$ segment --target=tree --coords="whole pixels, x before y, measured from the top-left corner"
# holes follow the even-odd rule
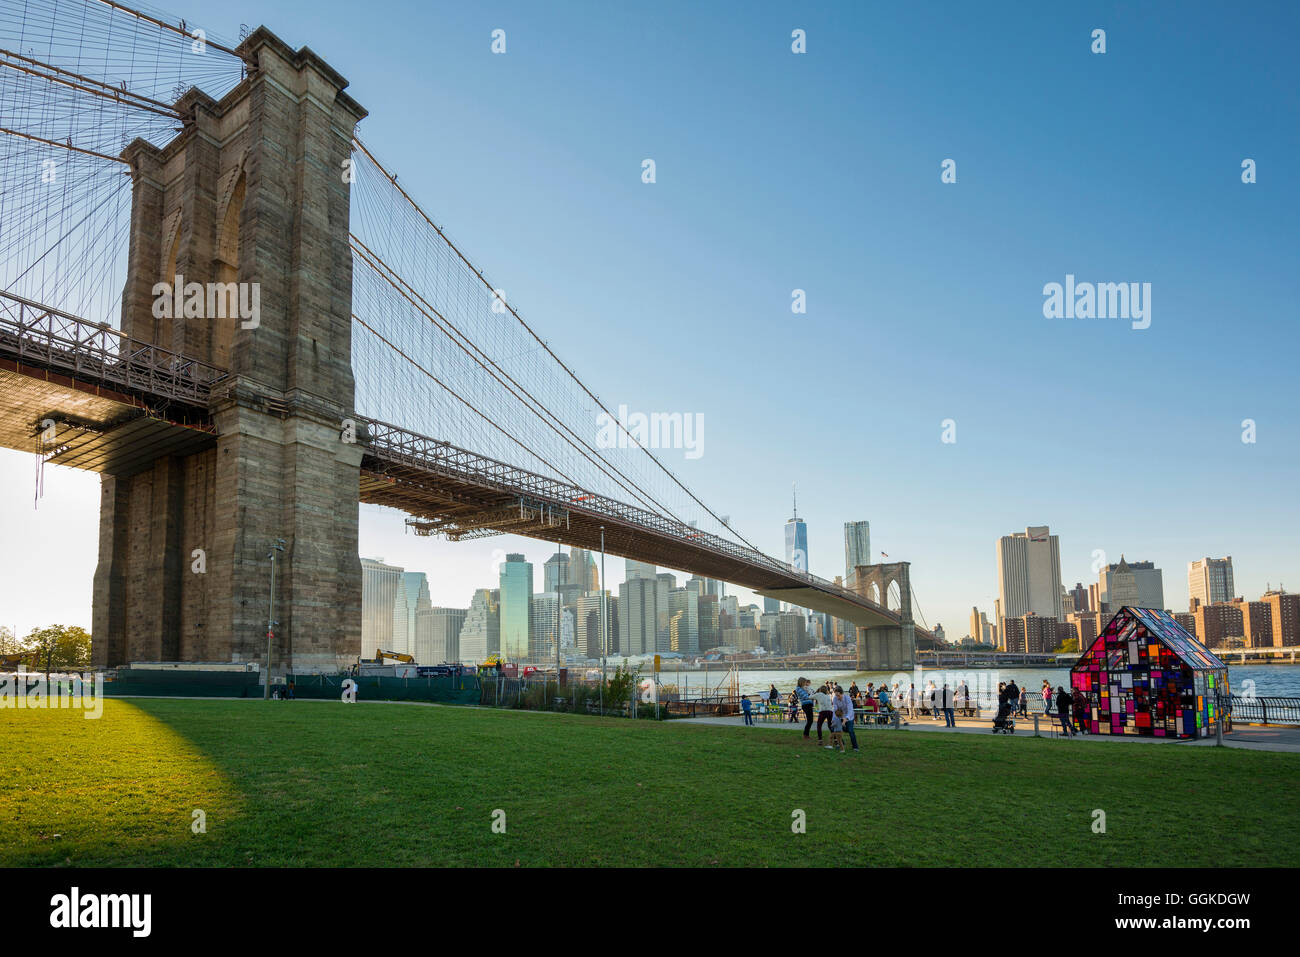
[[[35,629],[19,642],[21,652],[36,653],[35,668],[48,674],[53,671],[76,671],[88,668],[91,662],[91,635],[79,626],[55,625]]]

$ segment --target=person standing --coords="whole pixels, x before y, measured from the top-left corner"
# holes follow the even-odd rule
[[[1041,693],[1044,704],[1044,713],[1050,717],[1053,710],[1052,702],[1053,696],[1050,682],[1044,680]]]
[[[1075,734],[1070,722],[1070,712],[1072,704],[1072,698],[1065,690],[1063,686],[1057,686],[1056,706],[1059,720],[1066,735],[1071,737]]]
[[[843,708],[843,730],[849,734],[853,751],[858,753],[859,749],[857,742],[854,725],[855,710],[851,700],[845,695],[842,687],[836,684],[833,704],[836,709]]]
[[[745,696],[742,700],[742,708],[744,719],[744,724],[750,726],[754,725],[752,713],[752,703],[749,697]]]
[[[945,727],[951,728],[955,728],[954,705],[954,692],[945,681],[942,690],[942,700],[945,722]]]
[[[806,740],[811,740],[810,734],[814,718],[813,705],[813,699],[807,687],[812,684],[809,678],[801,677],[797,681],[796,692],[800,706],[806,718],[803,735]]]
[[[771,684],[768,696],[768,701],[770,705],[774,707],[778,704],[779,698],[779,694],[774,684]]]
[[[1016,703],[1018,710],[1020,716],[1028,717],[1028,693],[1027,688],[1019,690],[1018,700]]]
[[[937,721],[941,719],[941,713],[940,701],[938,695],[938,690],[933,681],[930,681],[927,690],[928,703],[933,719]]]
[[[823,740],[823,723],[830,725],[832,717],[832,699],[827,685],[822,685],[813,696],[814,705],[817,712],[816,728],[819,743]]]

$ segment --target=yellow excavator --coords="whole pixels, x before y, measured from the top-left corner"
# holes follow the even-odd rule
[[[409,654],[399,653],[377,649],[376,652],[376,660],[381,661],[386,658],[408,664],[412,664],[416,661],[413,656]]]

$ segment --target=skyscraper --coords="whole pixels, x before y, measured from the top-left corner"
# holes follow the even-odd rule
[[[1230,601],[1234,596],[1235,588],[1233,578],[1232,558],[1230,556],[1220,559],[1213,559],[1208,557],[1190,562],[1188,568],[1188,582],[1190,598],[1194,601],[1199,600],[1200,604],[1207,605]]]
[[[402,588],[395,597],[393,634],[391,650],[400,653],[407,653],[419,658],[416,652],[417,640],[417,631],[416,626],[419,612],[431,608],[430,595],[426,574],[421,572],[402,572]]]
[[[845,580],[851,579],[855,568],[859,566],[865,566],[873,564],[870,546],[870,530],[868,521],[846,522],[844,526],[845,544]]]
[[[569,582],[580,585],[584,592],[594,592],[600,589],[599,576],[595,555],[589,550],[580,548],[571,548],[569,559]]]
[[[556,641],[559,636],[561,599],[559,593],[549,592],[534,595],[531,600],[530,643],[530,660],[552,663],[556,660]]]
[[[376,649],[393,650],[394,626],[399,598],[404,602],[402,587],[403,569],[398,566],[388,565],[381,560],[362,558],[362,633],[360,653],[364,658],[372,656]]]
[[[477,589],[460,633],[460,660],[469,663],[480,663],[492,655],[500,654],[500,619],[499,590]]]
[[[419,665],[434,665],[446,663],[458,663],[460,659],[460,633],[467,616],[467,609],[431,607],[417,612],[415,650],[411,651]]]
[[[797,516],[797,497],[793,502],[793,511],[792,516],[785,525],[785,550],[787,563],[799,571],[805,572],[809,571],[807,531],[804,521]]]
[[[693,578],[687,581],[684,587],[672,589],[669,598],[669,616],[670,630],[676,622],[677,644],[673,646],[670,638],[671,650],[693,655],[699,653],[699,603],[701,579]]]
[[[560,586],[570,584],[570,556],[562,552],[557,552],[544,563],[544,573],[543,592],[557,592]]]
[[[618,603],[620,636],[623,654],[636,655],[654,654],[658,650],[657,638],[659,629],[657,600],[658,584],[657,577],[633,576],[620,585]]]
[[[1060,572],[1059,537],[1051,534],[1048,526],[1030,526],[1023,532],[1001,537],[997,544],[999,586],[998,627],[1004,632],[1004,621],[1030,614],[1064,620],[1061,596],[1063,591]]]
[[[657,569],[655,565],[630,559],[626,559],[625,574],[625,580],[629,581],[635,579],[642,578],[654,580],[657,574]]]
[[[1162,573],[1151,561],[1128,563],[1122,554],[1120,563],[1107,565],[1099,571],[1097,594],[1100,602],[1113,614],[1126,605],[1159,609],[1165,608]]]
[[[530,627],[533,591],[533,565],[525,560],[524,554],[510,553],[500,568],[500,630],[501,654],[511,661],[522,661],[530,658]]]

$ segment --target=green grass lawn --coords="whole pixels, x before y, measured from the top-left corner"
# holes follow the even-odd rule
[[[107,701],[102,719],[86,720],[79,711],[0,711],[0,865],[787,865],[791,864],[1131,866],[1296,865],[1300,850],[1300,756],[1165,744],[1125,744],[879,731],[860,733],[861,754],[837,754],[807,745],[798,733],[463,708],[370,703],[169,700]],[[206,812],[207,833],[190,831],[195,808]],[[806,834],[792,833],[793,810],[806,812]],[[1106,834],[1092,832],[1094,808],[1106,813]],[[493,810],[505,810],[506,833],[492,832]]]

